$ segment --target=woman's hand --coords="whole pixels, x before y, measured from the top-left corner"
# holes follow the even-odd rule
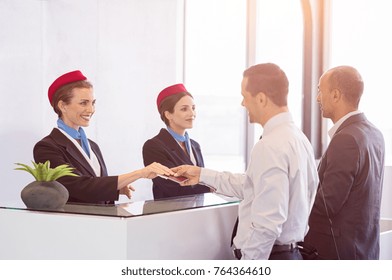
[[[131,199],[132,195],[132,191],[136,191],[135,190],[130,184],[120,189],[119,192],[121,195],[125,195],[129,198],[127,199]]]
[[[142,178],[152,179],[159,175],[163,175],[167,176],[174,175],[173,171],[167,167],[161,164],[155,162],[141,169],[128,173],[120,175],[118,177],[117,189],[119,190],[121,194],[127,195],[129,199],[131,196],[131,191],[134,191],[134,188],[130,184],[139,179]]]
[[[142,169],[142,176],[143,178],[152,179],[159,175],[163,175],[167,176],[174,175],[174,173],[172,170],[165,166],[159,163],[154,162],[154,163],[151,164]]]

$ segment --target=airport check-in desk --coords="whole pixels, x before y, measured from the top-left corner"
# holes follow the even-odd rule
[[[93,260],[104,259],[171,260],[183,260],[233,259],[230,244],[232,230],[237,216],[238,206],[238,199],[210,193],[205,194],[154,201],[143,201],[119,204],[111,206],[105,206],[74,204],[67,204],[63,211],[39,211],[26,209],[22,203],[3,203],[0,207],[0,259],[65,259],[74,260],[89,259]],[[381,228],[380,245],[380,259],[392,259],[392,219],[384,218],[380,221]]]
[[[71,259],[75,260],[88,259],[136,259],[141,260],[156,259],[186,260],[195,259],[233,259],[230,247],[230,240],[238,209],[238,199],[210,193],[155,201],[142,201],[106,206],[75,204],[67,204],[62,211],[40,211],[26,209],[22,203],[6,203],[0,206],[0,259]]]

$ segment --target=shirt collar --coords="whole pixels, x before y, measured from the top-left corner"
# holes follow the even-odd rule
[[[281,123],[293,122],[292,116],[290,112],[282,112],[284,113],[280,113],[274,116],[266,122],[266,123],[263,128],[263,136],[270,131],[275,127],[278,125],[283,124]]]
[[[355,111],[350,112],[337,121],[333,126],[328,132],[330,138],[332,138],[336,132],[343,122],[349,118],[350,117],[354,115],[360,114],[362,112],[358,110],[357,110]]]

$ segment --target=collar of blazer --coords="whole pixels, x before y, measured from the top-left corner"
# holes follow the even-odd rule
[[[355,115],[354,115],[345,120],[338,128],[334,134],[333,137],[345,128],[350,125],[358,122],[367,121],[367,119],[364,114],[365,113],[360,113]],[[320,170],[325,156],[326,156],[327,152],[326,150],[321,157],[318,167],[318,170]],[[328,144],[327,151],[330,146]]]
[[[335,134],[339,132],[346,127],[354,123],[358,122],[367,121],[367,119],[364,114],[365,113],[361,113],[354,115],[345,120],[339,127],[335,133]]]
[[[59,146],[63,146],[68,153],[72,157],[84,167],[90,173],[95,177],[96,175],[91,166],[77,148],[59,129],[55,128],[54,128],[50,134],[53,139]],[[90,144],[90,147],[95,154],[97,154],[94,147],[93,146],[89,140]],[[101,166],[102,166],[101,158],[97,156],[98,159]]]
[[[172,150],[172,152],[178,155],[187,161],[187,164],[193,165],[193,164],[188,155],[185,154],[185,153],[177,142],[170,134],[166,129],[161,129],[158,135],[159,138],[163,141],[166,146]],[[190,140],[191,144],[191,149],[195,157],[198,164],[201,162],[199,157],[199,153],[195,151],[194,142],[191,138]]]

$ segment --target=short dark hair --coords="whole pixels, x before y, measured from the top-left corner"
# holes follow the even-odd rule
[[[167,97],[162,101],[158,109],[160,116],[162,120],[168,127],[169,125],[169,121],[166,117],[164,112],[169,111],[169,113],[173,113],[174,111],[174,107],[181,98],[185,96],[190,96],[192,99],[193,97],[190,93],[186,92],[182,92]]]
[[[276,65],[272,63],[265,63],[252,66],[243,72],[243,77],[248,79],[247,88],[245,89],[253,95],[262,92],[267,95],[267,96],[272,102],[278,106],[287,106],[287,98],[288,92],[289,82],[286,75],[283,70]]]
[[[341,91],[346,101],[355,106],[358,107],[364,88],[364,83],[360,74],[356,69],[350,66],[339,66],[333,68],[329,70],[328,79],[329,90],[331,91],[337,89]]]
[[[57,114],[59,118],[62,116],[62,113],[58,106],[59,101],[63,101],[65,104],[69,104],[74,95],[72,91],[76,88],[93,88],[92,84],[89,81],[85,80],[81,80],[83,81],[78,81],[71,83],[65,85],[61,87],[54,93],[52,106],[54,110]]]

